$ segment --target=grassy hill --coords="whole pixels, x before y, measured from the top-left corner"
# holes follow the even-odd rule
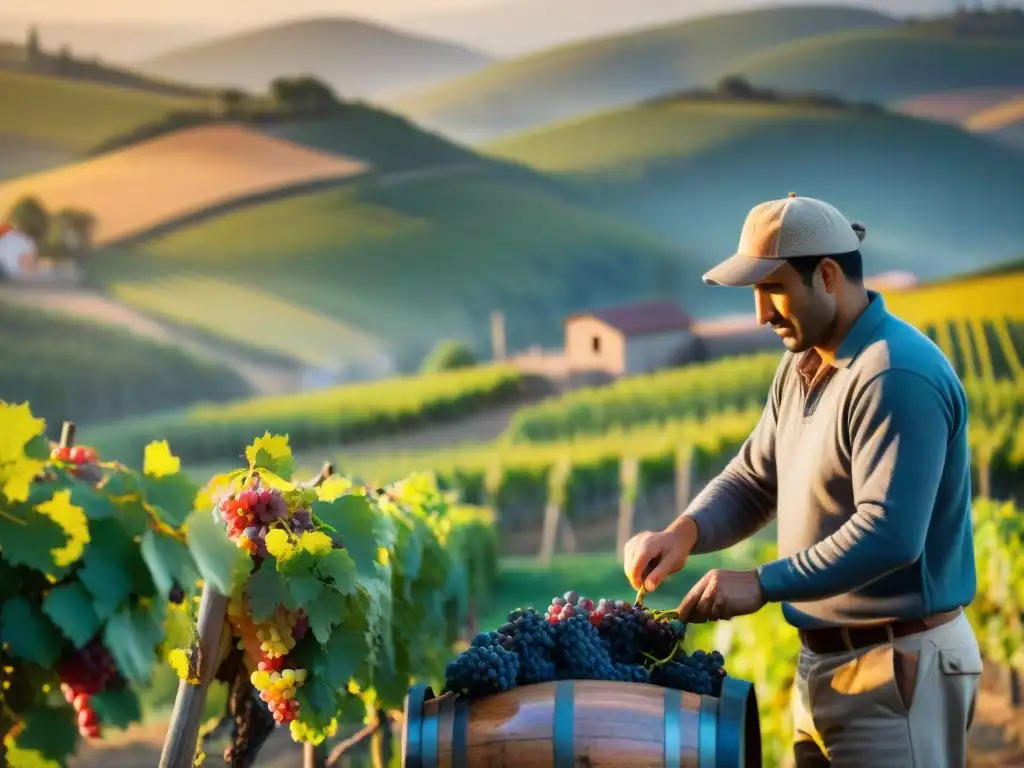
[[[945,30],[910,25],[895,28],[841,31],[786,43],[736,62],[732,70],[764,86],[788,90],[816,90],[840,94],[847,98],[888,103],[926,94],[966,88],[1024,86],[1024,36],[1008,39],[959,37]]]
[[[1024,85],[995,88],[969,88],[929,94],[901,101],[893,105],[895,109],[906,114],[953,123],[1018,151],[1024,150]]]
[[[131,238],[179,220],[232,204],[239,200],[323,182],[335,182],[365,173],[370,167],[355,159],[319,152],[236,125],[209,125],[179,131],[74,164],[0,184],[0,210],[9,210],[23,195],[36,195],[51,209],[72,208],[89,211],[97,220],[92,239],[98,245]]]
[[[795,192],[832,201],[851,218],[867,224],[865,251],[872,272],[903,268],[928,279],[1004,261],[1020,252],[1021,239],[1015,223],[1024,204],[1024,158],[949,125],[863,109],[766,101],[680,98],[662,100],[558,125],[490,145],[492,153],[571,179],[599,205],[699,254],[685,295],[689,309],[701,313],[750,308],[746,292],[708,291],[699,284],[697,268],[709,267],[733,251],[744,216],[758,202]]]
[[[487,68],[396,102],[394,107],[418,122],[463,140],[477,142],[689,87],[706,85],[728,70],[737,58],[766,50],[793,40],[845,30],[887,28],[897,23],[894,18],[871,11],[846,7],[802,6],[760,9],[710,16],[647,30],[577,43],[493,64]]]
[[[60,78],[0,70],[0,91],[3,95],[4,109],[0,111],[0,179],[57,166],[81,155],[91,148],[112,136],[160,119],[169,111],[192,108],[204,100],[155,94],[140,90]]]
[[[340,18],[320,18],[280,24],[252,31],[218,37],[168,52],[140,63],[142,71],[164,77],[212,87],[236,87],[263,91],[275,77],[312,74],[330,83],[345,97],[375,96],[423,87],[478,69],[491,61],[485,54],[456,44],[411,34],[362,21]]]
[[[510,348],[560,341],[562,315],[587,306],[636,299],[671,290],[679,275],[680,253],[657,238],[580,205],[571,190],[514,168],[482,163],[472,166],[385,175],[340,188],[246,207],[135,246],[94,254],[86,266],[93,278],[126,302],[157,313],[185,315],[176,319],[276,348],[309,332],[309,324],[294,314],[295,323],[281,324],[275,337],[254,332],[253,317],[265,304],[256,292],[361,330],[363,334],[384,340],[408,370],[442,337],[461,337],[489,353],[489,314],[498,309],[506,312]],[[250,294],[223,290],[202,301],[179,281],[185,275],[189,281],[210,280],[244,286]],[[341,358],[353,353],[352,348],[336,347],[328,350]]]
[[[85,424],[115,421],[130,416],[202,402],[214,402],[243,397],[250,391],[242,379],[226,368],[193,357],[172,346],[154,343],[121,330],[27,307],[20,303],[0,302],[0,398],[12,402],[31,401],[34,413],[56,426],[67,418]]]

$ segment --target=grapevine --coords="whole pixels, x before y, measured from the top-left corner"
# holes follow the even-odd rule
[[[723,655],[716,651],[687,653],[684,648],[686,627],[673,611],[656,611],[619,600],[591,600],[571,590],[553,599],[543,614],[532,608],[516,608],[496,631],[476,635],[469,648],[446,667],[446,690],[473,698],[506,691],[518,685],[528,685],[560,679],[583,679],[649,683],[705,695],[720,696],[722,681],[726,675]]]
[[[101,739],[106,728],[124,728],[141,716],[136,688],[148,682],[170,625],[196,586],[197,576],[181,527],[199,489],[186,479],[165,443],[151,443],[146,449],[141,473],[104,459],[89,445],[74,445],[74,424],[65,423],[59,444],[47,442],[44,421],[34,417],[28,404],[14,405],[0,401],[0,594],[0,666],[3,672],[0,693],[0,757],[11,767],[64,763],[81,739]]]
[[[202,578],[228,599],[225,618],[231,630],[231,650],[220,662],[219,678],[231,681],[227,713],[234,721],[232,741],[224,760],[236,768],[251,766],[272,727],[287,725],[294,741],[318,745],[336,734],[339,723],[373,719],[380,710],[399,708],[413,679],[442,679],[450,647],[469,600],[468,579],[494,541],[493,516],[455,505],[430,476],[417,476],[384,488],[366,487],[339,476],[321,477],[317,483],[299,484],[292,479],[294,464],[287,437],[267,434],[245,449],[248,466],[213,478],[202,493],[186,525]],[[170,661],[183,679],[193,680],[196,662],[194,646],[175,650]]]

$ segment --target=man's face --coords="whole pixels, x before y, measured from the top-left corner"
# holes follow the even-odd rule
[[[807,285],[801,275],[788,264],[783,264],[779,269],[754,286],[755,305],[758,324],[770,324],[790,352],[801,353],[812,347],[824,344],[831,336],[836,314],[835,295],[826,288],[820,264],[811,283]]]

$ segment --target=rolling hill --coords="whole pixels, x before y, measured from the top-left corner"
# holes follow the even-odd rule
[[[333,183],[368,172],[369,166],[355,159],[318,152],[238,126],[210,125],[179,131],[68,166],[0,184],[0,209],[9,210],[18,199],[29,194],[37,196],[49,209],[72,208],[90,211],[95,217],[94,244],[103,245],[133,237],[198,214],[261,195],[275,194],[324,182]]]
[[[1020,254],[1019,212],[1024,206],[1024,158],[949,125],[871,110],[764,101],[680,98],[662,100],[561,124],[490,145],[489,150],[497,157],[514,160],[574,181],[598,205],[696,253],[692,285],[686,297],[688,309],[696,313],[748,308],[750,297],[744,292],[708,292],[700,287],[696,268],[706,268],[733,251],[744,216],[754,204],[792,192],[826,199],[869,228],[865,249],[870,272],[908,270],[925,279],[980,268]]]
[[[39,75],[0,71],[0,91],[3,95],[4,109],[0,111],[0,178],[6,178],[57,166],[83,154],[92,147],[112,136],[160,119],[169,111],[192,108],[205,102],[195,99],[159,95],[139,90]]]
[[[263,91],[275,77],[311,74],[329,83],[345,98],[378,96],[425,87],[485,66],[490,60],[486,54],[455,44],[411,34],[368,22],[341,18],[320,18],[279,24],[256,30],[219,37],[172,51],[139,63],[140,69],[151,74],[210,87],[234,87]]]
[[[282,352],[292,346],[310,346],[318,326],[328,319],[359,331],[353,343],[318,346],[319,355],[359,366],[367,362],[365,338],[379,339],[407,371],[442,337],[464,338],[485,354],[489,352],[489,314],[496,309],[505,311],[510,349],[559,341],[563,314],[588,306],[671,294],[683,256],[662,241],[579,204],[573,190],[513,167],[482,163],[374,176],[342,188],[253,205],[133,246],[93,254],[86,267],[93,279],[120,300],[147,311]],[[275,332],[262,331],[254,313],[264,312]],[[284,304],[303,309],[301,314],[279,308]]]
[[[709,84],[730,68],[736,59],[794,40],[846,30],[887,28],[899,23],[894,18],[872,11],[846,7],[800,6],[749,10],[689,20],[681,23],[569,45],[497,63],[482,70],[395,102],[393,107],[421,123],[464,141],[477,142],[686,88]]]
[[[924,95],[957,89],[1024,86],[1024,37],[1001,40],[957,36],[950,32],[923,26],[902,26],[896,28],[841,31],[786,43],[736,62],[732,69],[761,86],[787,90],[813,90],[838,94],[848,99],[889,103]]]

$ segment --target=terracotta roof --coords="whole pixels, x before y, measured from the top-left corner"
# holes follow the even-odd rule
[[[566,322],[583,317],[592,317],[616,329],[626,336],[634,336],[689,329],[692,319],[674,303],[670,301],[653,301],[600,309],[574,314],[566,318]]]

